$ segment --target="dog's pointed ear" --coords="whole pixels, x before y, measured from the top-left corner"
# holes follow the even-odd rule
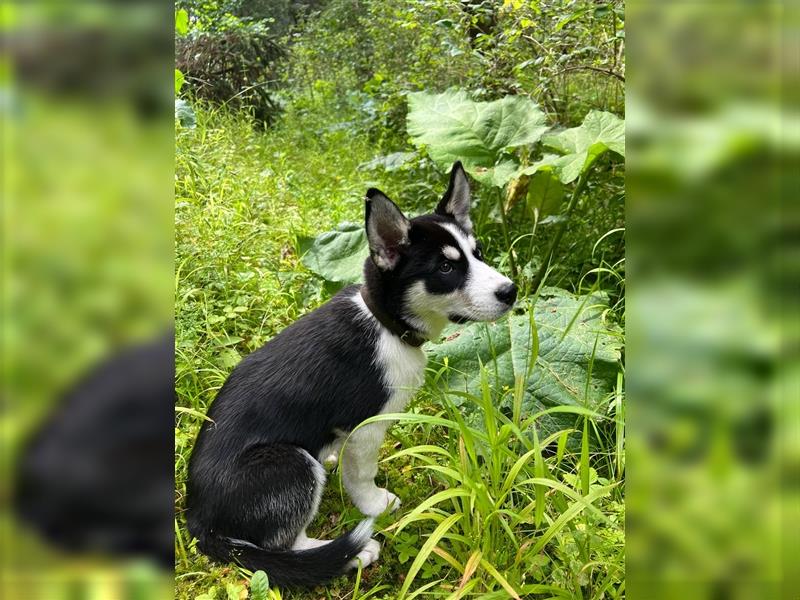
[[[472,233],[472,225],[469,214],[470,206],[470,186],[466,174],[460,161],[456,161],[452,167],[448,189],[439,203],[435,211],[436,214],[452,217],[468,233]]]
[[[400,260],[402,249],[409,244],[410,222],[395,204],[379,190],[372,188],[367,191],[366,198],[366,229],[371,258],[378,268],[385,271],[394,269]]]

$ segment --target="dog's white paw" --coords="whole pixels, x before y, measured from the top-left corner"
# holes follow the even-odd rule
[[[369,496],[360,498],[356,504],[359,509],[364,515],[369,516],[376,517],[384,512],[388,509],[394,511],[401,505],[401,501],[396,495],[384,488],[377,488]]]
[[[355,558],[348,563],[348,568],[353,569],[358,568],[358,563],[360,562],[363,569],[377,560],[379,556],[380,548],[380,543],[374,539],[370,539],[362,551],[357,554]]]

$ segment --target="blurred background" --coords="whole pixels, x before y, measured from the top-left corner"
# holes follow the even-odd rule
[[[628,79],[626,89],[628,169],[626,174],[628,263],[627,442],[627,590],[632,598],[798,598],[798,492],[800,463],[797,341],[797,253],[798,145],[798,26],[796,2],[643,2],[627,2]]]
[[[0,484],[0,597],[9,598],[148,598],[171,595],[172,575],[163,565],[172,561],[172,341],[173,23],[171,6],[158,3],[61,2],[4,2],[0,11],[3,41],[0,78],[3,145],[2,402],[2,480]]]
[[[627,231],[626,369],[627,383],[627,590],[633,598],[798,598],[800,510],[800,411],[798,400],[797,242],[800,123],[798,112],[798,12],[793,2],[645,2],[629,0],[626,7]],[[0,518],[3,598],[148,598],[172,595],[171,575],[158,566],[172,537],[172,434],[170,328],[173,300],[173,8],[171,4],[90,2],[3,3],[0,17],[4,41],[0,75],[3,145],[2,447],[3,465]],[[108,505],[121,506],[119,512],[97,513]],[[136,457],[132,464],[115,462],[119,456]]]

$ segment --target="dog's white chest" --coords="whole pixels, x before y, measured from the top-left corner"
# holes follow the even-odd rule
[[[389,397],[382,411],[384,413],[402,412],[410,399],[423,383],[426,363],[426,357],[421,348],[409,346],[387,331],[381,331],[376,348],[375,362],[382,372],[383,382],[387,389]]]
[[[378,335],[374,352],[374,363],[381,373],[382,381],[388,392],[388,399],[381,412],[386,413],[392,413],[403,412],[410,399],[423,383],[427,359],[421,348],[408,345],[379,324],[367,307],[360,293],[353,295],[353,300],[360,310],[364,317],[378,329]]]

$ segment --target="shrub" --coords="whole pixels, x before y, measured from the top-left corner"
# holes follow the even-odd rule
[[[249,108],[258,121],[271,123],[278,114],[280,106],[275,93],[277,86],[277,65],[286,52],[269,33],[255,27],[242,27],[222,31],[196,31],[185,37],[178,38],[176,45],[176,66],[184,75],[189,93],[195,97],[217,104],[226,104],[235,108]]]

